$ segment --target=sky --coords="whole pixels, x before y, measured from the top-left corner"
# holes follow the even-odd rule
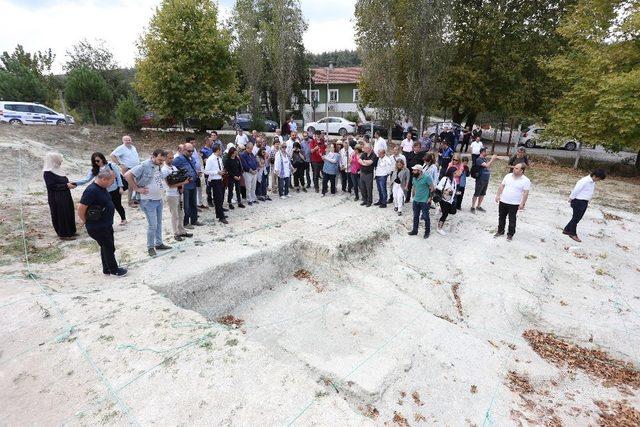
[[[22,44],[27,52],[51,48],[56,55],[54,72],[61,72],[65,59],[65,53],[77,42],[83,39],[94,41],[100,39],[105,41],[107,46],[114,54],[115,59],[121,67],[132,67],[137,52],[135,44],[161,0],[0,0],[0,52],[13,50],[17,44]],[[355,48],[353,24],[353,16],[355,0],[301,0],[302,8],[308,27],[304,37],[304,43],[307,50],[314,53],[336,50]],[[234,4],[234,0],[219,0],[219,6],[222,19],[229,17]]]

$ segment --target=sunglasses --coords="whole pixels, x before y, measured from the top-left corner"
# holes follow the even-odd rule
[[[193,150],[184,150],[189,153],[193,153],[195,151]]]

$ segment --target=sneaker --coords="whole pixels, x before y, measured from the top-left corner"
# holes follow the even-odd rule
[[[473,207],[471,207],[470,210],[471,213],[475,213],[476,211],[477,210]]]
[[[223,219],[219,219],[219,223],[220,222],[224,224],[228,224],[228,220],[227,222],[226,218],[221,218]]]
[[[285,196],[280,196],[280,199],[283,200],[285,199]]]
[[[205,224],[199,221],[195,221],[197,222],[192,225],[196,226],[204,226]]]
[[[513,237],[512,235],[507,235],[507,236],[506,240],[508,241],[512,241]]]
[[[250,206],[254,205],[253,204],[253,202],[248,202],[247,204]]]
[[[119,268],[115,271],[117,272],[112,273],[111,275],[119,277],[123,277],[127,275],[128,270],[124,268]]]
[[[365,206],[367,203],[363,201],[363,202],[360,203],[361,206]]]
[[[174,240],[178,241],[182,241],[185,239],[181,236],[179,235],[175,235],[177,236],[174,236]]]
[[[443,229],[438,229],[437,232],[442,235],[443,235],[443,236],[447,234]]]
[[[239,205],[238,203],[238,207],[241,208],[245,208],[245,204],[244,206],[241,202]]]
[[[414,236],[418,234],[418,232],[416,231],[411,231],[407,233],[409,234],[407,235]]]
[[[156,250],[154,249],[156,248],[148,248],[148,255],[151,257],[155,257],[157,254]]]
[[[191,233],[184,233],[179,236],[181,237],[185,237],[189,238],[193,237],[193,234]]]
[[[286,197],[287,199],[292,197],[289,195],[285,195],[285,199]]]
[[[476,211],[482,212],[486,212],[486,210],[480,206],[479,205],[476,209],[478,210]]]
[[[497,232],[494,234],[494,238],[496,238],[504,235],[504,232]]]
[[[233,205],[234,204],[229,204],[229,209],[233,210],[234,209],[235,209]]]
[[[194,229],[194,226],[190,224],[188,224],[183,227],[186,229]]]
[[[159,245],[156,245],[155,248],[157,250],[167,250],[171,249],[171,247],[163,243]]]

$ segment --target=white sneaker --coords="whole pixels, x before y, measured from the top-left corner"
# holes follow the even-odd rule
[[[446,235],[447,233],[442,229],[438,229],[437,232],[438,233],[442,235]]]
[[[280,196],[280,199],[284,200],[285,198],[286,200],[286,196]]]
[[[288,195],[283,196],[288,199],[288,198],[292,198],[290,197],[292,196]]]

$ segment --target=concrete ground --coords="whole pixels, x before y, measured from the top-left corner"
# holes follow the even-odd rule
[[[497,209],[490,197],[485,203],[488,213],[470,214],[468,198],[461,212],[447,220],[447,236],[421,237],[406,236],[412,215],[397,216],[392,209],[364,208],[344,194],[322,197],[313,192],[230,212],[230,226],[218,225],[209,211],[201,213],[207,225],[196,229],[194,239],[172,243],[166,216],[165,234],[173,249],[152,260],[145,253],[145,222],[140,211],[129,210],[132,223],[116,229],[117,258],[131,270],[123,280],[101,276],[96,247],[81,229],[82,238],[61,244],[53,240],[36,179],[29,179],[2,212],[23,213],[30,265],[21,256],[0,266],[3,282],[0,292],[0,423],[4,425],[150,425],[379,425],[386,424],[503,425],[583,425],[600,423],[607,406],[623,405],[636,413],[640,410],[640,338],[636,332],[640,326],[640,270],[637,265],[640,217],[631,207],[639,192],[614,193],[622,182],[606,181],[579,227],[584,242],[579,246],[559,232],[570,216],[565,187],[537,175],[527,209],[518,215],[518,230],[513,242],[494,238]],[[14,153],[19,162],[52,147],[27,144]],[[531,341],[531,331],[551,333],[568,346]],[[54,262],[43,262],[41,253],[49,243],[63,252]],[[439,212],[431,210],[433,229]],[[40,252],[29,252],[32,241]],[[557,177],[559,181],[573,181],[573,177]],[[488,193],[495,194],[496,178]]]

